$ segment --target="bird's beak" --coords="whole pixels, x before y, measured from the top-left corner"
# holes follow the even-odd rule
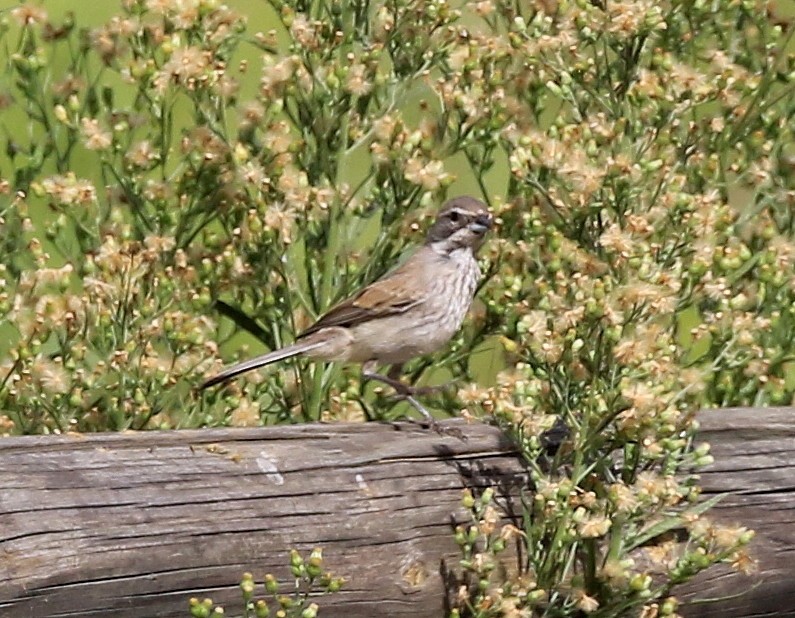
[[[471,231],[476,234],[483,234],[491,228],[493,222],[492,218],[490,214],[486,213],[480,215],[468,226]]]

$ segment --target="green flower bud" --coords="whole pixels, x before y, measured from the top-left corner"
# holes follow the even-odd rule
[[[675,613],[678,606],[678,603],[676,599],[672,597],[668,597],[660,606],[660,614],[663,616],[669,616]]]
[[[319,548],[314,548],[311,553],[306,569],[307,574],[313,579],[321,575],[322,569],[322,550]]]
[[[256,618],[269,618],[270,614],[270,610],[266,602],[260,599],[255,602],[254,609]]]
[[[277,601],[283,609],[287,610],[295,606],[295,601],[290,597],[286,595],[281,595],[277,597]]]
[[[301,618],[316,618],[318,611],[318,605],[312,602],[301,614]]]
[[[279,586],[278,582],[272,574],[266,574],[264,580],[264,584],[266,591],[270,594],[275,594],[278,590]]]
[[[213,604],[211,599],[206,598],[201,601],[195,598],[191,598],[189,602],[191,615],[195,618],[208,618],[211,614]]]
[[[638,592],[648,589],[651,585],[652,581],[650,576],[646,574],[638,573],[633,576],[630,580],[629,585],[632,590]]]
[[[551,80],[550,80],[545,83],[546,88],[555,95],[559,97],[563,97],[563,92],[561,88],[558,84]]]
[[[252,574],[248,572],[244,572],[242,576],[240,584],[241,589],[248,600],[250,596],[253,591],[255,586]]]
[[[326,587],[328,592],[338,592],[341,588],[345,581],[341,576],[336,578],[330,578]]]

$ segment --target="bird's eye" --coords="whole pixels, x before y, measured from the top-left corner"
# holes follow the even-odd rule
[[[449,218],[451,222],[456,223],[460,220],[460,214],[456,211],[451,211],[448,215]]]

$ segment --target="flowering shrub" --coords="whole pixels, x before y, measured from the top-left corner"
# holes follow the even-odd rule
[[[0,83],[0,116],[8,138],[0,185],[0,425],[5,433],[250,424],[319,419],[385,418],[395,414],[378,392],[364,392],[351,369],[286,363],[200,396],[193,387],[225,361],[288,342],[323,310],[393,264],[447,195],[478,191],[497,213],[500,228],[482,255],[487,277],[474,318],[446,352],[411,366],[413,378],[427,377],[430,364],[465,384],[436,402],[444,410],[493,418],[519,441],[537,492],[527,499],[524,529],[497,530],[490,501],[465,497],[475,522],[457,535],[474,585],[461,591],[459,615],[613,615],[630,609],[647,617],[676,614],[672,587],[718,561],[747,570],[754,565],[743,549],[751,533],[710,524],[689,471],[710,461],[707,446],[692,444],[698,407],[792,403],[795,391],[795,256],[792,21],[770,4],[753,0],[640,2],[484,0],[457,8],[444,0],[379,3],[270,0],[274,30],[248,34],[245,17],[213,0],[123,0],[118,15],[99,28],[79,28],[72,17],[54,24],[40,4],[22,4],[0,16],[6,72]],[[508,535],[524,540],[526,558],[516,580],[493,582],[493,559]],[[477,383],[483,351],[498,344],[504,357],[496,384]],[[568,434],[555,456],[546,457],[544,436],[559,418]],[[666,533],[684,525],[689,542],[675,546]]]
[[[318,604],[309,601],[321,595],[338,592],[345,582],[345,578],[336,576],[332,572],[323,571],[322,548],[314,548],[306,561],[296,549],[290,551],[290,570],[293,581],[279,582],[273,574],[266,574],[260,588],[251,573],[244,573],[241,578],[240,587],[243,603],[242,618],[268,618],[271,614],[271,609],[274,605],[279,608],[275,613],[276,618],[316,618],[320,614]],[[189,600],[190,617],[195,618],[221,618],[226,615],[224,607],[215,605],[211,599],[207,598],[200,600],[194,597]],[[291,594],[279,594],[280,590],[286,590]],[[271,602],[270,606],[263,596],[270,597]]]

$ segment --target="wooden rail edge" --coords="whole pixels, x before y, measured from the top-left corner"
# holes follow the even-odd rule
[[[187,616],[187,600],[194,595],[240,610],[239,576],[251,570],[260,582],[266,571],[285,577],[289,548],[323,547],[326,566],[349,580],[341,592],[320,599],[322,617],[444,617],[444,563],[456,566],[458,554],[450,527],[465,516],[459,505],[463,487],[497,486],[502,505],[512,507],[527,478],[511,444],[494,427],[451,421],[467,435],[466,443],[410,424],[309,425],[265,428],[7,438],[0,440],[0,617],[116,617],[125,618]],[[748,526],[758,532],[752,550],[760,565],[759,573],[748,577],[717,568],[678,592],[681,598],[727,597],[715,604],[687,604],[684,616],[795,616],[795,408],[714,410],[701,413],[701,438],[711,443],[716,462],[701,475],[705,496],[731,492],[714,510],[716,520]]]

